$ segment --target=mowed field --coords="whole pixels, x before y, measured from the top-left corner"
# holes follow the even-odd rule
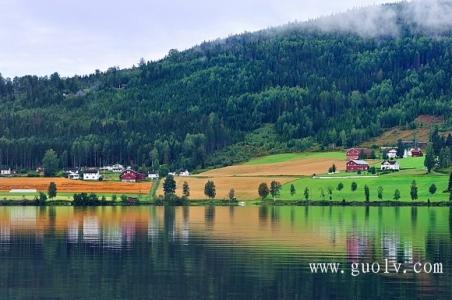
[[[337,201],[344,199],[347,201],[365,201],[364,186],[367,185],[370,191],[370,201],[374,201],[378,200],[377,191],[380,185],[383,189],[383,200],[393,200],[395,190],[399,189],[401,196],[400,201],[411,201],[410,194],[410,186],[412,181],[415,180],[418,188],[418,201],[425,201],[429,200],[434,201],[448,201],[449,193],[443,193],[447,188],[448,180],[448,176],[431,174],[432,175],[411,175],[405,176],[396,173],[377,177],[347,178],[336,178],[334,177],[321,179],[309,178],[302,178],[297,180],[293,183],[296,189],[296,194],[291,197],[290,190],[290,183],[283,186],[281,193],[280,199],[285,200],[305,200],[304,193],[305,188],[309,188],[309,200],[329,200],[328,188],[333,188],[332,200]],[[432,195],[429,192],[429,187],[433,182],[437,188],[436,194]],[[351,188],[352,181],[357,183],[357,190],[352,192]],[[344,187],[341,191],[337,190],[338,183],[342,183]],[[323,188],[324,198],[321,196]]]
[[[56,183],[58,192],[67,193],[78,193],[82,192],[91,193],[126,194],[149,194],[152,185],[150,182],[130,183],[103,181],[92,182],[79,180],[72,180],[64,178],[39,178],[17,177],[12,178],[0,178],[0,191],[7,192],[13,189],[37,189],[35,190],[46,192],[51,181]]]
[[[208,180],[214,181],[216,188],[216,199],[227,199],[230,189],[234,187],[236,198],[239,200],[253,200],[258,198],[258,187],[260,183],[265,182],[269,185],[272,180],[279,181],[282,185],[294,180],[297,178],[285,177],[235,177],[229,176],[201,177],[189,176],[191,177],[175,177],[176,183],[176,194],[182,197],[182,187],[185,180],[188,183],[190,188],[190,199],[195,200],[199,200],[208,198],[204,194],[204,186]],[[162,183],[156,195],[163,195],[163,184]]]
[[[273,155],[255,159],[243,164],[211,170],[198,175],[211,177],[224,176],[308,176],[315,174],[320,174],[327,173],[329,167],[331,167],[334,163],[339,171],[345,170],[345,153],[341,152],[320,152],[316,153],[294,153]]]

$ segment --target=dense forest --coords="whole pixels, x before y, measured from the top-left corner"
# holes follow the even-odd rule
[[[450,30],[439,33],[426,32],[407,25],[400,19],[403,30],[398,36],[384,35],[368,37],[350,32],[325,31],[295,24],[253,33],[246,33],[225,39],[201,44],[185,51],[171,50],[164,59],[157,61],[140,61],[137,66],[122,70],[115,68],[85,76],[62,78],[56,73],[46,77],[29,76],[10,78],[0,77],[0,164],[17,168],[33,168],[40,165],[45,150],[53,149],[58,153],[62,167],[97,166],[116,162],[158,169],[160,165],[166,164],[173,168],[202,168],[211,165],[223,165],[242,160],[258,151],[298,151],[313,147],[347,147],[355,145],[394,126],[415,126],[413,122],[418,115],[425,114],[445,117],[446,124],[451,125],[452,105],[452,35]],[[403,11],[405,3],[392,6]]]

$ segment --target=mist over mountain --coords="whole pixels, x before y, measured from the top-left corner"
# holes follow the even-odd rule
[[[452,104],[452,75],[451,1],[416,1],[363,8],[302,23],[296,23],[201,44],[185,51],[172,50],[165,59],[157,61],[141,61],[137,67],[121,70],[115,68],[85,76],[62,78],[56,73],[48,77],[25,76],[12,79],[0,78],[0,164],[18,168],[32,168],[38,166],[45,151],[52,148],[59,154],[62,167],[93,166],[119,162],[156,170],[164,163],[173,169],[182,168],[190,169],[229,164],[270,152],[301,151],[309,148],[350,147],[395,126],[415,128],[414,118],[424,114],[444,117],[446,126],[451,126]]]
[[[337,32],[354,33],[364,37],[383,37],[385,36],[398,37],[407,32],[414,33],[421,33],[433,35],[438,34],[450,33],[452,29],[452,1],[444,0],[430,0],[420,1],[416,1],[382,5],[350,10],[350,11],[331,16],[324,17],[304,23],[299,26],[313,29],[317,29],[326,32]]]

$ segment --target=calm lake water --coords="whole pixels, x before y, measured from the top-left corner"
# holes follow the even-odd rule
[[[108,207],[86,208],[60,207],[0,207],[0,299],[418,299],[423,298],[452,299],[452,210],[448,208],[280,207]],[[409,269],[416,262],[442,262],[444,274],[367,274],[354,277],[350,274],[352,263],[380,262],[383,267],[385,257],[389,262],[399,262]],[[309,262],[337,262],[344,266],[344,274],[312,274]]]

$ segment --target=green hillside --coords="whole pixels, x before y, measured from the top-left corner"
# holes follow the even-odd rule
[[[400,15],[400,35],[367,37],[352,33],[319,30],[299,24],[233,36],[223,40],[204,43],[185,51],[171,50],[165,59],[149,62],[141,61],[137,67],[121,70],[115,68],[85,76],[62,78],[56,73],[48,77],[27,76],[10,79],[0,78],[0,164],[21,168],[33,168],[40,165],[44,152],[51,147],[59,154],[62,167],[86,165],[93,166],[116,162],[155,169],[164,163],[171,168],[203,168],[247,160],[253,156],[333,146],[349,147],[382,133],[385,129],[397,126],[412,128],[417,115],[444,116],[446,126],[450,126],[452,87],[450,72],[452,68],[452,36],[448,30],[432,33],[403,20],[404,11],[409,9],[409,2],[388,6]]]

